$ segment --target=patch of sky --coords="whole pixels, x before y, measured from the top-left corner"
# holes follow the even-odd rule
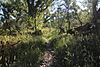
[[[58,8],[62,10],[66,11],[66,8],[67,6],[64,0],[55,0],[52,2],[52,6],[50,7],[49,8],[50,14],[51,14],[55,13],[58,9]]]
[[[68,8],[68,7],[64,0],[55,0],[52,2],[52,6],[50,7],[49,8],[50,14],[54,14],[58,9],[59,7],[62,11],[66,12]],[[76,5],[77,5],[81,8],[76,11],[81,12],[79,11],[84,10],[88,9],[89,5],[91,7],[92,4],[90,2],[89,4],[87,0],[76,0]],[[98,2],[97,9],[99,9],[100,7],[100,2]],[[69,12],[73,12],[70,8]]]

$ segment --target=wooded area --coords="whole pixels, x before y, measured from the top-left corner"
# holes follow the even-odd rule
[[[100,0],[0,0],[0,67],[100,67]]]

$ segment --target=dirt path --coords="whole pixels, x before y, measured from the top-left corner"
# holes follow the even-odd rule
[[[53,48],[52,50],[53,47],[51,42],[47,43],[46,44],[46,51],[45,49],[44,54],[42,58],[42,64],[41,62],[40,67],[53,67],[54,59],[55,55],[54,54]]]
[[[54,56],[52,51],[45,51],[43,57],[42,61],[43,61],[40,66],[41,67],[52,67],[53,65],[54,60]]]
[[[67,35],[66,33],[62,34],[58,36],[57,36],[54,38],[48,41],[50,42],[46,43],[46,51],[44,51],[44,54],[42,58],[44,58],[42,60],[42,64],[41,62],[40,67],[54,67],[53,64],[54,66],[55,58],[55,52],[53,50],[55,44],[58,40]]]

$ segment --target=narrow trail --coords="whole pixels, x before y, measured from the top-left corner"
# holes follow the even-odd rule
[[[41,62],[40,67],[54,67],[55,57],[55,53],[53,49],[54,46],[57,41],[62,38],[62,37],[68,35],[65,33],[63,34],[62,34],[48,41],[50,42],[46,43],[46,51],[45,49],[44,54],[42,58],[43,58],[42,60],[42,64]]]
[[[40,67],[53,67],[53,66],[55,59],[54,60],[55,56],[54,51],[53,51],[51,43],[50,42],[46,44],[46,49],[43,54],[42,59],[42,64],[41,62]]]
[[[53,67],[54,57],[53,53],[50,51],[45,51],[43,57],[43,61],[40,66],[41,67]]]

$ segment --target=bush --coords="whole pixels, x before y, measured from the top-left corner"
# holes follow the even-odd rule
[[[91,35],[89,36],[85,36],[81,38],[83,39],[76,39],[76,43],[74,40],[75,43],[66,44],[66,47],[65,45],[61,48],[56,49],[56,57],[55,66],[53,67],[99,67],[100,65],[100,52],[99,48],[100,50],[100,45],[99,40],[95,35],[91,37]]]
[[[10,67],[8,66],[13,67],[39,67],[40,61],[41,61],[40,57],[41,57],[44,50],[44,47],[40,47],[43,46],[43,42],[41,40],[39,41],[26,43],[22,43],[24,42],[15,44],[10,43],[6,43],[6,45],[5,45],[2,43],[4,46],[2,47],[1,45],[1,48],[0,57],[4,57],[2,58],[1,59],[2,63],[0,63],[1,65],[5,67],[7,66]]]

